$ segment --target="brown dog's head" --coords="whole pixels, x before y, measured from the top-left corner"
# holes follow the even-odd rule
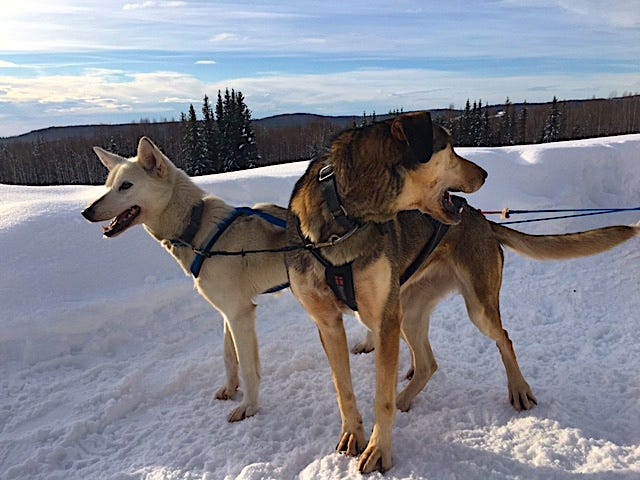
[[[462,216],[451,201],[450,192],[473,193],[482,186],[488,174],[482,168],[456,154],[453,148],[450,134],[442,126],[433,125],[429,112],[420,112],[401,116],[363,128],[350,130],[339,136],[332,145],[331,154],[341,195],[349,214],[367,221],[386,221],[400,211],[417,209],[446,224],[457,224]]]

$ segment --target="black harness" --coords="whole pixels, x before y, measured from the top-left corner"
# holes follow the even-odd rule
[[[299,221],[297,225],[299,235],[307,245],[308,249],[325,268],[325,280],[338,299],[345,303],[353,312],[358,310],[355,293],[355,287],[353,279],[353,261],[340,265],[335,265],[320,253],[320,248],[334,245],[344,240],[358,231],[365,228],[370,224],[364,224],[349,217],[346,209],[341,201],[335,180],[333,166],[329,164],[320,169],[318,178],[324,198],[333,217],[340,226],[347,229],[347,233],[341,236],[332,235],[327,243],[319,244],[313,244],[307,240],[301,231]],[[434,227],[434,232],[416,258],[400,277],[400,284],[403,285],[424,263],[439,244],[448,231],[449,226],[427,216]],[[467,202],[459,197],[454,197],[455,202]]]

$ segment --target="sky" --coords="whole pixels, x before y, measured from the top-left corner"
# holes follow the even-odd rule
[[[472,1],[362,0],[337,2],[316,0],[224,1],[96,0],[23,0],[3,3],[0,17],[0,138],[54,126],[176,120],[193,104],[199,110],[205,94],[212,98],[227,87],[242,91],[254,118],[297,112],[337,115],[383,114],[398,108],[406,111],[464,106],[467,99],[495,105],[506,101],[535,103],[561,99],[605,98],[640,92],[640,0],[510,0]]]

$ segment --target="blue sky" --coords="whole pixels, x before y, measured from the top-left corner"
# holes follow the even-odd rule
[[[320,1],[282,0],[243,2],[234,1],[86,0],[21,0],[2,3],[0,37],[0,136],[9,136],[51,126],[175,119],[192,103],[199,108],[205,94],[214,97],[219,89],[232,88],[242,91],[255,119],[280,113],[307,112],[332,115],[382,113],[398,108],[410,110],[463,106],[468,98],[496,105],[509,97],[512,101],[545,102],[553,98],[574,99],[640,93],[640,0],[559,0],[429,1],[395,0]]]

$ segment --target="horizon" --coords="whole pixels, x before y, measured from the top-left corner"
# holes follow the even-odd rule
[[[298,112],[331,116],[358,116],[365,112],[383,115],[392,110],[461,109],[468,98],[499,106],[508,98],[514,103],[548,103],[554,96],[563,101],[615,97],[640,93],[640,10],[638,2],[588,0],[578,5],[562,0],[469,2],[454,1],[437,7],[410,0],[390,2],[278,2],[132,1],[93,1],[67,0],[54,3],[28,1],[2,7],[5,20],[0,36],[0,137],[15,136],[50,127],[176,121],[191,103],[200,106],[205,93],[212,97],[225,88],[241,90],[254,119]]]

